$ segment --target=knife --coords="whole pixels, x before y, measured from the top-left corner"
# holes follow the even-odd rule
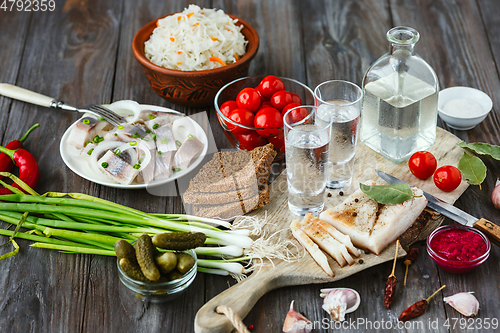
[[[440,213],[461,224],[471,227],[473,227],[483,232],[490,240],[498,246],[500,246],[500,227],[497,225],[483,218],[479,219],[444,201],[424,191],[423,190],[424,195],[428,201],[428,207]],[[407,184],[407,183],[391,175],[379,170],[374,171],[384,180],[390,184]]]

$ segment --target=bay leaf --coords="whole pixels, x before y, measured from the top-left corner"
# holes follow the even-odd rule
[[[484,180],[486,176],[487,169],[485,165],[480,158],[464,153],[460,160],[459,159],[458,168],[462,174],[462,175],[467,182],[472,185],[480,185]]]
[[[367,185],[360,183],[359,185],[362,192],[368,196],[372,199],[379,203],[388,205],[392,205],[401,203],[410,199],[414,196],[409,184],[376,185]]]
[[[484,155],[490,158],[500,161],[500,146],[492,145],[485,143],[471,143],[467,144],[467,143],[463,141],[456,144],[459,146],[469,151],[473,152],[477,154]]]

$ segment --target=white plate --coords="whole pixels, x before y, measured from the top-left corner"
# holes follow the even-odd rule
[[[98,175],[88,171],[87,162],[82,160],[79,154],[80,151],[74,147],[67,144],[67,140],[70,132],[78,121],[76,121],[66,130],[61,139],[60,144],[60,154],[65,164],[75,173],[83,178],[98,184],[111,187],[125,189],[145,189],[149,184],[140,184],[134,182],[130,185],[126,185],[115,183],[107,179],[106,175]],[[197,122],[190,118],[194,123],[196,132],[195,134],[198,139],[203,143],[204,147],[202,152],[199,157],[195,160],[189,168],[178,172],[174,172],[170,178],[159,181],[155,181],[148,186],[159,186],[173,181],[184,176],[197,167],[202,161],[207,152],[208,144],[208,140],[206,134],[201,126]],[[140,105],[142,110],[167,111],[172,111],[172,110],[164,107],[149,105]]]

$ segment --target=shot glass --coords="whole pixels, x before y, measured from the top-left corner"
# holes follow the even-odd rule
[[[290,211],[296,215],[303,216],[307,213],[318,215],[324,208],[326,185],[326,171],[329,153],[331,126],[331,120],[317,117],[318,108],[314,106],[301,106],[289,110],[284,116],[285,151],[288,189],[288,203]]]
[[[315,100],[315,104],[318,108],[318,117],[332,120],[330,141],[329,158],[327,176],[327,188],[337,190],[345,188],[349,186],[353,177],[354,157],[356,148],[359,126],[361,103],[363,94],[362,89],[355,84],[350,82],[339,80],[330,80],[322,83],[316,87],[314,92]]]

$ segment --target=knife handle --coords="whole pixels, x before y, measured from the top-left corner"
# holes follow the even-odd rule
[[[474,223],[474,227],[484,233],[489,239],[492,242],[498,246],[500,246],[500,226],[497,225],[483,218]]]

